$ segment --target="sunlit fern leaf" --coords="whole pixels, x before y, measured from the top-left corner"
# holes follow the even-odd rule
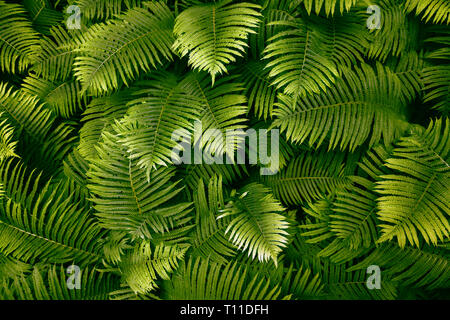
[[[378,5],[380,9],[380,28],[371,31],[372,37],[369,39],[368,58],[376,58],[384,62],[390,55],[398,57],[406,51],[406,52],[417,49],[417,45],[419,36],[419,25],[417,19],[404,14],[403,1],[401,0],[378,0],[369,4]]]
[[[96,213],[102,227],[112,230],[126,231],[133,239],[139,238],[150,239],[156,238],[156,234],[168,235],[172,232],[182,231],[180,237],[190,229],[186,224],[192,218],[186,215],[192,210],[189,203],[173,203],[174,197],[183,189],[178,187],[179,182],[170,182],[174,174],[174,168],[163,167],[152,172],[149,184],[145,171],[136,166],[136,161],[130,160],[125,149],[118,147],[118,137],[113,133],[105,132],[101,135],[103,140],[97,148],[98,157],[92,160],[88,174],[88,185]],[[108,183],[105,183],[105,177],[108,177]]]
[[[118,141],[128,149],[130,159],[136,160],[137,166],[146,170],[148,177],[156,165],[165,165],[182,162],[179,154],[184,146],[180,146],[176,140],[177,133],[183,137],[189,138],[194,128],[194,121],[199,119],[201,102],[199,98],[187,92],[174,74],[167,72],[157,72],[152,80],[140,83],[140,89],[137,93],[143,97],[128,102],[129,109],[127,115],[117,123],[117,128],[122,138]]]
[[[6,159],[10,157],[18,157],[15,151],[17,145],[17,141],[14,141],[14,128],[9,125],[7,119],[2,119],[2,113],[0,113],[0,164]]]
[[[179,14],[176,19],[174,28],[174,32],[176,39],[172,48],[183,57],[188,55],[189,59],[188,63],[194,69],[200,71],[206,71],[211,74],[213,84],[214,84],[216,76],[227,72],[227,64],[236,61],[236,57],[241,57],[245,51],[247,38],[250,33],[255,33],[255,29],[258,25],[261,14],[255,10],[260,9],[260,5],[244,2],[238,3],[234,3],[230,0],[222,0],[222,1],[190,7]]]
[[[170,48],[173,42],[172,28],[174,21],[174,15],[164,2],[147,2],[146,8],[135,8],[129,10],[117,20],[108,21],[106,24],[100,25],[94,34],[95,36],[84,43],[79,50],[80,55],[76,59],[74,66],[75,75],[82,84],[83,90],[87,90],[95,95],[103,94],[119,88],[122,82],[127,85],[140,74],[160,65],[164,62],[172,59],[172,54]]]
[[[14,278],[21,275],[26,274],[30,272],[33,267],[29,264],[24,263],[19,260],[14,259],[1,253],[0,254],[0,282]],[[1,200],[1,193],[0,198]]]
[[[276,89],[272,86],[268,77],[269,70],[264,70],[264,64],[259,61],[249,61],[238,70],[241,75],[241,80],[245,88],[246,88],[245,93],[248,99],[248,107],[247,114],[252,113],[258,118],[266,120],[272,118],[273,107],[278,93]]]
[[[33,61],[39,48],[39,40],[37,32],[32,28],[32,24],[26,17],[26,12],[22,6],[17,4],[7,3],[2,0],[0,2],[0,69],[2,72],[19,73],[23,72]]]
[[[169,280],[172,272],[178,268],[179,260],[183,260],[186,251],[189,247],[171,246],[161,244],[152,249],[150,243],[144,242],[135,246],[134,250],[123,259],[119,266],[120,271],[124,280],[136,294],[143,294],[159,288],[155,281],[159,279]]]
[[[54,82],[40,78],[32,74],[25,78],[22,86],[22,90],[27,93],[33,95],[38,96],[40,100],[47,103],[55,114],[64,118],[68,118],[72,116],[77,112],[82,109],[84,104],[86,103],[86,99],[81,96],[81,85],[74,79],[62,82]]]
[[[49,35],[51,27],[60,23],[63,19],[63,15],[52,7],[51,1],[47,0],[24,0],[23,4],[29,15],[33,25],[37,31],[43,34]]]
[[[408,13],[413,12],[417,15],[420,15],[425,22],[429,22],[447,24],[447,26],[450,22],[450,3],[446,0],[406,0],[405,8]]]
[[[358,61],[363,61],[363,56],[368,45],[368,36],[364,24],[364,18],[359,10],[343,16],[331,17],[327,19],[319,17],[297,18],[283,11],[279,21],[272,21],[268,26],[279,27],[285,27],[277,32],[269,40],[272,44],[268,45],[265,51],[267,58],[277,57],[266,65],[271,71],[269,75],[275,77],[274,84],[278,88],[283,87],[286,94],[304,96],[308,93],[316,93],[323,91],[333,83],[338,71],[342,73],[341,66],[352,66]],[[287,37],[279,39],[283,34]],[[285,54],[290,54],[289,60]],[[295,37],[299,38],[298,42]]]
[[[239,266],[235,263],[230,262],[225,265],[223,265],[199,258],[196,259],[190,258],[169,281],[165,281],[162,286],[164,297],[171,300],[271,300],[282,299],[281,290],[278,285],[272,285],[263,277],[258,276],[254,277],[250,277],[247,269]]]
[[[119,287],[119,278],[113,274],[100,272],[91,267],[80,268],[80,274],[75,274],[75,278],[69,279],[70,275],[66,271],[67,269],[62,266],[54,265],[47,267],[35,267],[32,273],[26,276],[16,276],[14,280],[10,281],[8,286],[0,288],[0,299],[13,300],[107,300],[109,293]],[[77,275],[79,280],[80,288],[69,289],[68,282],[76,286]]]
[[[205,73],[192,72],[186,76],[182,83],[183,89],[195,98],[200,104],[201,109],[198,120],[201,120],[201,133],[197,128],[193,141],[200,144],[204,153],[214,154],[220,156],[227,152],[230,153],[237,148],[237,144],[243,141],[243,131],[247,126],[247,120],[245,116],[247,109],[245,105],[247,101],[243,93],[244,89],[242,85],[236,81],[237,76],[228,76],[220,78],[212,88],[210,77]],[[213,134],[206,134],[207,130],[217,131],[219,137],[215,138]],[[233,142],[226,144],[226,139],[231,139]]]
[[[106,265],[117,266],[122,260],[126,254],[130,252],[129,249],[133,249],[133,243],[129,238],[127,232],[111,230],[103,240],[102,238],[103,251],[105,259]]]
[[[72,70],[72,66],[75,60],[76,54],[76,48],[82,45],[91,36],[89,31],[83,33],[78,30],[67,31],[65,27],[61,26],[54,26],[50,31],[50,37],[43,36],[40,40],[40,49],[30,69],[32,71],[38,76],[40,76],[51,81],[64,81],[70,77]],[[95,33],[93,27],[91,32]]]
[[[96,149],[95,147],[101,140],[101,133],[111,128],[116,119],[122,118],[126,113],[128,109],[127,103],[137,97],[136,94],[137,87],[132,87],[117,92],[108,96],[95,98],[87,105],[86,109],[82,115],[82,126],[80,130],[80,142],[78,148],[78,150],[81,156],[86,159],[95,157],[96,153]]]
[[[62,184],[50,187],[49,182],[43,183],[39,189],[39,177],[33,172],[28,172],[21,163],[9,160],[2,165],[0,169],[1,174],[0,180],[4,187],[6,195],[1,202],[0,213],[0,252],[25,262],[33,263],[37,261],[56,263],[62,263],[75,260],[80,266],[85,264],[98,262],[101,258],[98,240],[101,236],[101,231],[88,212],[78,206],[72,197],[64,195]]]
[[[200,179],[196,190],[193,195],[196,212],[195,231],[192,236],[192,251],[191,255],[195,257],[199,256],[221,264],[226,264],[236,253],[235,248],[228,240],[224,232],[230,219],[221,219],[217,221],[217,217],[220,209],[224,207],[224,203],[222,185],[222,180],[221,176],[214,176],[209,182],[206,189],[202,179]]]
[[[271,22],[271,25],[285,26],[287,29],[276,34],[268,40],[268,44],[264,52],[264,58],[267,62],[266,68],[270,69],[269,77],[272,78],[272,84],[278,89],[283,88],[284,92],[289,95],[294,95],[295,101],[298,97],[302,97],[312,93],[318,93],[325,90],[332,85],[334,79],[338,74],[334,64],[321,49],[326,41],[324,34],[320,30],[321,26],[319,18],[308,18],[307,20],[300,18],[290,17],[283,20]]]
[[[314,12],[318,15],[321,11],[323,9],[327,16],[332,15],[335,13],[340,12],[341,16],[345,11],[349,11],[357,2],[357,0],[295,0],[291,5],[296,6],[302,4],[304,5],[309,15]]]
[[[382,234],[378,241],[383,242],[396,238],[400,247],[404,247],[408,243],[414,246],[421,247],[420,234],[427,244],[436,244],[449,238],[450,232],[448,199],[450,198],[450,122],[448,118],[442,118],[431,122],[427,130],[414,129],[412,134],[401,139],[394,150],[392,157],[386,160],[386,166],[393,170],[393,174],[383,175],[381,181],[377,182],[376,191],[382,195],[377,199],[379,208],[378,217]]]
[[[23,130],[30,136],[44,138],[49,131],[53,121],[54,117],[50,111],[45,109],[43,105],[39,103],[38,98],[27,94],[20,91],[16,91],[5,83],[0,83],[0,112],[3,112],[3,116],[8,118],[10,120],[10,124],[18,131]]]
[[[370,265],[376,265],[380,266],[383,275],[390,277],[393,281],[397,281],[405,286],[426,287],[429,289],[440,288],[448,288],[450,285],[450,254],[442,249],[425,246],[421,248],[416,248],[408,246],[402,249],[395,244],[390,243],[386,243],[377,248],[364,260],[348,269],[350,271],[362,269],[365,270]]]
[[[402,94],[399,78],[388,69],[379,64],[374,69],[362,63],[361,68],[347,69],[331,89],[326,92],[297,99],[296,109],[291,108],[295,100],[288,96],[280,94],[278,102],[274,111],[275,119],[272,126],[279,127],[281,132],[285,132],[288,139],[295,143],[301,143],[308,140],[310,146],[318,147],[324,143],[328,144],[329,149],[347,149],[354,150],[368,140],[369,145],[374,145],[382,139],[386,145],[391,143],[395,138],[399,137],[406,127],[404,105],[401,100]]]
[[[87,21],[96,20],[101,20],[105,19],[112,18],[122,13],[127,11],[128,9],[140,6],[142,0],[94,0],[96,1],[88,0],[71,0],[70,3],[79,7],[83,19]]]
[[[274,195],[284,203],[290,205],[299,204],[305,201],[310,202],[314,200],[319,199],[322,195],[331,193],[343,186],[350,183],[349,176],[345,173],[344,162],[344,154],[340,153],[312,152],[304,152],[295,158],[288,164],[286,168],[276,175],[264,177],[263,182],[273,190]]]
[[[271,193],[269,189],[258,183],[251,183],[239,190],[239,194],[234,197],[226,205],[218,219],[227,217],[231,217],[230,221],[225,232],[231,242],[241,250],[246,251],[254,260],[256,256],[260,262],[265,262],[271,259],[277,264],[277,257],[288,242],[287,238],[288,234],[287,230],[289,226],[286,218],[281,213],[286,209],[278,203]]]

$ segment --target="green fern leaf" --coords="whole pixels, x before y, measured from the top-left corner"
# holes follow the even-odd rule
[[[251,3],[242,2],[233,4],[231,0],[222,0],[222,1],[201,5],[191,7],[182,12],[176,19],[174,28],[174,32],[176,39],[172,48],[183,57],[188,55],[190,64],[193,69],[210,73],[214,84],[216,76],[227,72],[226,64],[236,61],[236,57],[242,56],[245,50],[248,34],[256,32],[253,30],[258,26],[260,13],[255,10],[261,7]]]

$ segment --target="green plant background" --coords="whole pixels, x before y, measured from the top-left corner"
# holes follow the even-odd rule
[[[446,0],[299,0],[234,1],[46,0],[0,1],[0,298],[5,299],[420,299],[449,298],[450,132],[450,2]],[[260,165],[172,165],[172,131],[182,128],[192,133],[194,119],[202,120],[203,129],[280,129],[280,172],[272,176],[259,176]],[[370,290],[366,284],[370,264],[381,269],[381,289]],[[80,267],[80,289],[69,290],[67,267],[72,264]],[[380,7],[380,29],[368,30],[368,5]],[[80,29],[67,29],[66,21],[73,21],[68,6],[77,5],[81,13]],[[208,140],[202,146],[219,155],[225,151]]]

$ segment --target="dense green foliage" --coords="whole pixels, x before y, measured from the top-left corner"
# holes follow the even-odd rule
[[[446,0],[275,0],[219,1],[197,0],[157,1],[125,0],[0,0],[0,299],[407,299],[450,298],[450,27],[450,2]],[[194,132],[194,120],[201,120],[202,130],[280,129],[279,173],[261,176],[262,158],[255,164],[174,164],[171,157],[177,142],[171,139],[174,131]],[[239,147],[233,143],[224,147],[209,139],[193,140],[216,155],[228,155]],[[370,264],[381,268],[381,289],[370,289],[366,284]],[[369,29],[367,6],[376,4],[381,10],[380,28]],[[67,286],[70,264],[81,269],[80,289]],[[77,5],[81,14],[80,29],[67,28],[75,11],[66,12],[69,6]]]

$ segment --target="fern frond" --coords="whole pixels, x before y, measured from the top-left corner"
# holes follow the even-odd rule
[[[253,111],[254,115],[265,120],[272,118],[273,109],[277,96],[278,92],[271,84],[268,75],[269,71],[264,69],[264,63],[257,61],[249,61],[240,68],[239,72],[241,75],[242,82],[246,88],[245,93],[248,99],[248,107],[247,114]]]
[[[91,162],[88,174],[88,187],[90,191],[96,212],[102,227],[112,230],[118,230],[126,232],[133,238],[153,239],[159,234],[170,236],[172,231],[179,236],[186,234],[189,229],[186,224],[192,218],[186,215],[191,211],[189,202],[169,205],[163,205],[174,198],[183,189],[178,187],[179,182],[171,183],[170,179],[174,176],[174,168],[161,168],[152,172],[149,184],[145,171],[136,166],[136,161],[130,160],[124,148],[119,148],[118,137],[112,133],[106,132],[102,134],[103,140],[97,149],[98,157]],[[107,185],[104,181],[105,177],[110,177]],[[177,234],[177,230],[182,231],[181,235]]]
[[[177,269],[179,261],[183,259],[186,251],[189,248],[175,246],[159,245],[152,249],[149,243],[143,242],[135,247],[133,251],[123,259],[119,266],[123,278],[134,292],[137,294],[144,294],[157,288],[158,287],[155,281],[159,278],[166,280],[170,279],[169,274],[173,272]]]
[[[449,86],[450,82],[450,64],[447,65],[433,66],[427,67],[423,69],[423,80],[425,84],[424,90],[426,91],[424,102],[433,102],[433,108],[441,111],[445,113],[450,113],[450,90]]]
[[[321,269],[321,275],[323,280],[326,284],[325,289],[328,293],[328,299],[353,300],[392,300],[396,299],[398,292],[397,288],[398,283],[389,277],[382,273],[381,278],[381,289],[369,289],[367,285],[367,279],[369,275],[366,273],[366,269],[353,271],[347,268],[347,264],[337,265],[330,263],[325,263]]]
[[[249,34],[249,39],[250,45],[249,52],[254,60],[259,60],[262,58],[262,54],[265,48],[267,40],[285,28],[277,25],[272,25],[270,22],[288,19],[295,13],[295,7],[291,5],[293,0],[265,0],[260,2],[262,7],[261,11],[262,15],[260,23],[256,33]]]
[[[321,280],[319,273],[313,273],[310,268],[301,266],[299,269],[295,269],[292,264],[287,269],[281,265],[277,268],[274,268],[269,274],[269,279],[275,284],[279,284],[281,288],[281,294],[287,296],[292,294],[292,299],[305,300],[319,298],[323,295],[323,291],[324,285]]]
[[[26,12],[22,6],[14,3],[7,3],[2,0],[0,2],[0,69],[2,72],[15,73],[21,73],[33,62],[39,49],[39,40],[37,32],[35,32],[30,21],[26,17]]]
[[[361,247],[369,247],[374,244],[378,237],[376,216],[377,208],[376,202],[377,196],[373,191],[374,187],[374,183],[366,179],[358,177],[354,177],[352,186],[347,187],[344,191],[338,192],[333,210],[334,212],[331,216],[330,227],[332,232],[336,234],[337,238],[342,240],[348,249],[355,250]]]
[[[51,81],[63,81],[69,78],[71,74],[74,61],[77,54],[75,50],[90,38],[90,32],[95,33],[94,31],[82,33],[78,30],[74,30],[70,33],[62,26],[54,26],[50,31],[50,37],[43,36],[40,41],[40,49],[30,69],[34,73],[38,76],[42,77]]]
[[[221,155],[225,154],[228,150],[233,151],[237,149],[238,144],[243,141],[243,131],[247,126],[247,120],[244,116],[246,113],[246,98],[242,93],[244,89],[240,83],[236,83],[236,77],[224,77],[218,80],[212,88],[211,81],[207,75],[199,73],[191,73],[182,81],[182,87],[200,103],[201,110],[199,116],[202,126],[202,140],[194,136],[194,144],[200,143],[201,148],[211,154]],[[233,141],[229,145],[219,139],[219,143],[214,139],[210,139],[209,135],[205,134],[208,129],[219,130],[222,135],[223,140],[225,140],[225,136]],[[200,132],[195,132],[196,135],[200,135]],[[191,106],[196,106],[191,101]]]
[[[35,267],[32,273],[27,276],[17,276],[9,283],[8,287],[2,287],[0,290],[0,299],[13,300],[107,300],[109,293],[119,287],[119,279],[111,273],[105,273],[99,272],[94,268],[88,267],[80,269],[80,289],[69,289],[67,284],[70,275],[68,274],[63,266],[52,265],[48,267]]]
[[[305,201],[311,202],[312,200],[319,199],[323,194],[331,193],[335,190],[345,185],[350,183],[349,176],[345,174],[344,163],[344,154],[338,153],[333,153],[319,152],[317,153],[312,152],[308,153],[303,153],[289,162],[286,168],[276,175],[265,177],[263,182],[273,190],[275,196],[284,203],[289,204],[299,204]]]
[[[214,176],[209,182],[207,186],[207,194],[205,191],[205,186],[202,179],[199,180],[198,186],[198,190],[193,194],[196,211],[196,228],[192,243],[192,256],[196,257],[199,256],[217,263],[225,264],[229,261],[228,259],[236,254],[235,247],[230,243],[225,235],[225,230],[230,219],[221,219],[217,221],[217,217],[220,209],[224,208],[224,203],[222,185],[222,180],[221,176]]]
[[[240,249],[247,252],[254,260],[256,256],[260,262],[265,262],[271,259],[277,264],[277,256],[286,245],[288,241],[287,236],[289,233],[287,231],[289,225],[286,218],[281,213],[284,209],[273,197],[269,189],[260,184],[252,183],[239,190],[239,195],[234,198],[225,207],[222,214],[218,218],[232,217],[232,218],[225,231],[230,241]]]
[[[121,136],[120,143],[127,147],[131,160],[136,159],[138,167],[145,168],[148,177],[152,169],[159,165],[165,166],[181,159],[177,152],[177,142],[172,138],[175,131],[182,132],[187,135],[192,133],[194,128],[193,121],[200,118],[200,99],[184,90],[183,85],[174,74],[166,72],[155,73],[152,80],[140,83],[143,89],[138,92],[144,97],[130,101],[128,113],[116,126]]]
[[[337,193],[335,198],[327,211],[317,211],[320,207],[311,212],[309,208],[304,210],[309,214],[318,217],[318,221],[313,224],[309,223],[299,226],[309,230],[301,235],[306,236],[315,236],[307,241],[313,243],[327,239],[331,240],[331,242],[321,243],[325,247],[317,253],[317,257],[324,257],[329,258],[331,262],[338,264],[350,261],[360,256],[369,251],[375,244],[378,237],[378,232],[376,215],[377,211],[376,195],[372,190],[374,183],[363,178],[354,177],[354,184]]]
[[[40,78],[35,75],[31,75],[24,79],[24,83],[22,85],[22,90],[27,93],[33,95],[38,96],[40,100],[46,102],[54,113],[56,115],[64,118],[68,118],[74,115],[75,113],[83,108],[83,102],[86,103],[86,99],[81,97],[81,85],[75,80],[70,80],[62,82],[54,82]]]
[[[23,5],[27,11],[32,21],[33,25],[37,31],[43,34],[49,35],[52,27],[61,23],[63,19],[62,13],[52,8],[52,3],[48,0],[23,0]]]
[[[6,281],[12,278],[29,273],[33,267],[31,265],[24,263],[19,260],[14,259],[1,253],[0,254],[0,282]],[[1,199],[1,194],[0,197]]]
[[[80,130],[80,141],[77,148],[81,156],[86,159],[95,157],[96,153],[96,147],[101,140],[101,134],[106,131],[110,130],[116,119],[121,119],[126,113],[128,109],[127,103],[133,100],[137,97],[136,92],[139,88],[137,87],[132,87],[132,88],[121,90],[109,96],[94,98],[87,106],[82,115],[82,126]]]
[[[414,11],[416,15],[421,15],[423,20],[426,22],[440,23],[449,25],[450,21],[450,3],[445,0],[406,0],[405,7],[406,11],[409,13]]]
[[[419,35],[419,25],[416,20],[404,14],[403,0],[379,0],[374,3],[380,7],[380,29],[376,29],[372,31],[372,37],[369,39],[368,58],[376,58],[381,61],[385,61],[390,56],[398,57],[404,53],[416,49]],[[373,0],[367,3],[373,4]]]
[[[366,269],[370,265],[378,265],[383,270],[382,274],[389,277],[405,286],[426,287],[429,289],[438,288],[448,288],[450,284],[450,269],[449,265],[450,261],[449,255],[442,250],[426,246],[420,248],[416,248],[408,246],[402,249],[394,244],[386,243],[377,248],[364,260],[348,269],[350,271],[362,269]]]
[[[334,79],[338,74],[334,62],[328,59],[327,55],[322,53],[321,46],[325,43],[326,39],[324,35],[320,30],[320,23],[319,18],[305,20],[305,19],[292,17],[289,19],[271,22],[272,25],[284,26],[288,29],[280,32],[268,40],[269,43],[264,51],[264,59],[268,60],[266,67],[270,69],[269,77],[274,78],[272,84],[278,89],[283,88],[285,94],[293,95],[296,100],[299,97],[304,97],[308,94],[324,91],[334,83]]]
[[[355,10],[347,14],[341,15],[336,15],[327,19],[320,20],[321,28],[314,27],[314,29],[322,32],[325,38],[324,37],[325,44],[322,43],[321,46],[328,51],[328,58],[333,61],[337,69],[341,74],[342,70],[341,66],[351,67],[359,62],[364,61],[363,57],[367,52],[367,48],[369,45],[367,32],[364,22],[365,18],[360,12]]]
[[[24,130],[30,137],[44,138],[50,130],[54,117],[50,111],[45,109],[44,105],[40,104],[38,98],[20,91],[16,91],[5,83],[0,83],[0,111],[10,120],[10,124],[14,126],[18,130]]]
[[[84,208],[80,208],[71,196],[67,196],[64,191],[64,187],[61,183],[51,187],[49,181],[38,190],[40,179],[33,171],[30,175],[21,163],[8,160],[0,169],[1,174],[0,181],[4,185],[5,195],[1,202],[0,211],[0,251],[22,261],[32,263],[38,261],[54,263],[62,263],[70,261],[74,261],[80,265],[98,262],[101,258],[98,241],[102,234],[96,223]]]
[[[436,49],[435,50],[428,52],[425,57],[431,62],[431,65],[427,65],[423,70],[424,92],[425,90],[424,102],[429,102],[433,103],[433,108],[438,110],[447,115],[450,113],[450,80],[449,76],[450,64],[450,33],[447,27],[441,26],[431,26],[427,31],[427,37],[425,40],[426,44]]]
[[[17,145],[17,141],[13,141],[14,137],[14,128],[11,127],[6,119],[1,122],[2,113],[0,113],[0,164],[6,159],[10,157],[18,157],[15,151]]]
[[[191,258],[182,266],[177,274],[169,281],[163,283],[164,294],[168,299],[175,300],[274,300],[280,297],[280,288],[276,285],[272,285],[263,277],[250,277],[247,269],[230,262],[226,265],[222,265],[198,258],[195,260]]]
[[[402,93],[402,100],[404,104],[408,104],[412,102],[417,98],[422,96],[422,92],[424,89],[424,71],[426,66],[423,53],[421,51],[419,54],[414,51],[407,53],[403,52],[399,59],[391,59],[387,61],[387,65],[396,77],[400,80],[399,82]]]
[[[382,180],[377,183],[376,190],[382,195],[378,200],[379,211],[378,216],[382,232],[379,242],[387,241],[396,237],[400,247],[404,247],[406,243],[420,247],[419,233],[427,244],[436,244],[449,238],[450,232],[448,199],[450,198],[450,173],[449,169],[450,157],[450,122],[448,118],[433,120],[426,131],[420,130],[415,132],[411,135],[401,139],[394,151],[392,157],[386,160],[386,166],[395,172],[382,176]]]
[[[404,105],[399,80],[390,70],[378,64],[375,70],[364,64],[360,68],[344,71],[342,77],[337,80],[334,86],[325,93],[299,98],[295,104],[295,99],[281,94],[274,113],[276,118],[273,123],[272,127],[279,127],[281,132],[285,132],[288,139],[295,143],[301,143],[308,140],[310,146],[318,147],[323,143],[327,143],[330,149],[340,148],[354,150],[370,138],[369,145],[373,145],[383,139],[386,146],[399,136],[406,129]]]
[[[127,85],[140,74],[156,67],[164,62],[172,59],[170,48],[173,42],[172,28],[174,21],[173,14],[164,2],[148,2],[145,8],[137,8],[131,9],[118,20],[114,20],[106,24],[100,25],[93,38],[86,41],[79,50],[81,56],[77,56],[74,66],[75,75],[82,84],[83,90],[87,90],[95,95],[106,93],[119,88],[122,82]]]
[[[207,71],[212,76],[212,84],[214,84],[216,76],[227,72],[227,64],[236,61],[236,57],[242,56],[247,45],[246,41],[250,33],[255,33],[254,29],[258,26],[260,13],[255,10],[260,9],[259,5],[245,2],[237,3],[231,3],[231,0],[221,0],[223,1],[194,6],[189,8],[180,13],[175,20],[174,32],[176,39],[172,48],[182,56],[180,57],[189,56],[188,62],[194,70],[203,71]]]

